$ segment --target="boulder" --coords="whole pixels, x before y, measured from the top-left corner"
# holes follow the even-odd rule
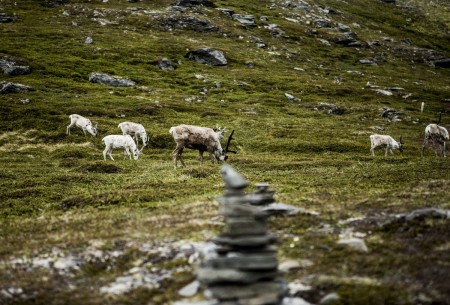
[[[89,77],[89,81],[93,83],[98,83],[109,86],[120,87],[131,87],[135,85],[136,84],[135,82],[130,80],[117,77],[108,75],[109,74],[103,74],[95,72],[92,72]]]
[[[171,71],[175,69],[170,59],[164,58],[162,58],[158,60],[156,64],[161,70],[166,71]]]
[[[206,20],[204,20],[191,16],[173,15],[162,21],[165,29],[169,30],[174,29],[189,29],[193,30],[197,32],[218,32],[218,27]]]
[[[15,14],[12,14],[0,13],[0,23],[10,23],[15,22],[16,18],[17,18]]]
[[[448,68],[450,68],[450,58],[444,58],[446,59],[442,59],[434,61],[433,63],[435,67]]]
[[[0,69],[2,69],[4,74],[11,76],[24,75],[31,73],[31,67],[29,66],[19,65],[18,66],[16,61],[12,59],[7,57],[3,57],[0,61]]]
[[[34,91],[34,89],[28,86],[23,85],[21,84],[9,82],[5,82],[7,83],[2,83],[2,87],[0,90],[0,94],[17,93],[25,93],[27,92]]]
[[[227,60],[224,55],[222,51],[217,50],[210,48],[203,48],[195,50],[189,52],[184,56],[189,59],[197,62],[202,64],[214,66],[223,66],[228,64]]]
[[[206,7],[210,7],[214,8],[215,6],[215,5],[212,1],[206,0],[179,0],[177,4],[178,6],[187,7],[199,6],[201,5]]]

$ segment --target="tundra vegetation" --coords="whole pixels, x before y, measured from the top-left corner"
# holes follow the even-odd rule
[[[174,170],[171,153],[175,145],[168,128],[182,124],[235,129],[231,149],[238,151],[226,160],[252,183],[269,183],[279,201],[319,213],[270,218],[269,229],[279,236],[278,261],[297,260],[301,266],[284,275],[287,280],[311,286],[298,294],[313,304],[332,291],[339,295],[341,304],[448,304],[450,297],[450,219],[428,218],[383,226],[389,216],[424,208],[450,209],[450,159],[429,154],[420,158],[425,127],[443,113],[440,125],[449,129],[450,92],[448,60],[450,53],[448,1],[396,0],[353,0],[283,1],[279,0],[213,1],[217,7],[231,9],[237,14],[254,16],[254,26],[226,16],[225,11],[205,6],[168,10],[175,1],[76,0],[0,1],[0,58],[12,58],[25,74],[14,73],[9,60],[0,61],[4,73],[0,74],[0,304],[167,304],[179,299],[178,290],[195,279],[195,270],[185,256],[169,255],[181,242],[204,241],[222,231],[214,197],[224,192],[218,164],[197,161],[197,151],[184,150],[186,167]],[[103,161],[101,138],[118,132],[117,125],[124,121],[140,122],[148,131],[149,141],[139,160]],[[112,296],[105,287],[129,271],[144,270],[159,274],[170,271],[156,286],[143,286]],[[369,135],[376,133],[404,137],[403,154],[371,158]],[[206,65],[184,57],[189,51],[206,48],[220,50],[228,62],[219,66]],[[68,115],[76,113],[98,123],[98,137],[86,136],[76,127],[67,136]],[[351,232],[364,238],[368,252],[354,251],[337,243],[340,234]],[[110,86],[88,80],[91,73],[103,73],[128,80],[129,86]],[[85,253],[85,259],[76,264],[62,264],[70,258]],[[395,118],[381,117],[384,108],[397,110]]]

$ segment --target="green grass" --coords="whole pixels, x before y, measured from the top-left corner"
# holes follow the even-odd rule
[[[310,259],[314,265],[287,275],[289,281],[318,275],[313,287],[327,292],[336,291],[342,296],[342,304],[412,304],[414,296],[421,293],[438,302],[449,297],[444,272],[448,271],[448,222],[434,221],[420,224],[405,232],[402,228],[384,231],[375,225],[387,215],[427,207],[450,209],[450,158],[436,158],[430,148],[422,159],[419,152],[425,126],[437,120],[439,112],[444,111],[442,125],[449,127],[449,70],[431,67],[410,50],[414,47],[432,49],[450,57],[448,30],[449,11],[446,2],[408,1],[418,6],[411,10],[374,1],[343,1],[324,0],[311,4],[312,13],[319,13],[318,5],[335,8],[340,14],[328,16],[335,22],[349,25],[361,41],[380,40],[383,46],[357,49],[339,46],[324,46],[316,38],[331,39],[341,33],[328,29],[319,29],[313,34],[305,13],[286,9],[272,1],[217,1],[216,6],[234,9],[236,13],[255,15],[258,28],[245,28],[213,9],[201,8],[183,13],[210,21],[219,28],[219,32],[201,33],[186,29],[165,30],[160,17],[144,12],[155,10],[163,12],[172,1],[144,1],[134,4],[123,0],[97,1],[71,1],[57,8],[44,7],[41,1],[0,1],[1,12],[18,14],[17,22],[0,25],[0,55],[20,59],[34,69],[30,75],[12,77],[1,74],[0,80],[21,83],[36,88],[32,93],[0,95],[0,260],[6,263],[14,258],[42,255],[56,248],[66,252],[81,252],[94,240],[103,240],[108,250],[122,249],[125,243],[151,242],[155,247],[169,241],[202,240],[220,233],[222,227],[215,223],[218,207],[214,199],[224,191],[219,166],[206,160],[200,165],[195,151],[185,150],[186,168],[173,169],[171,153],[175,145],[168,131],[171,126],[184,123],[214,127],[218,124],[236,132],[231,146],[239,152],[228,160],[251,184],[270,183],[278,201],[320,212],[319,216],[300,215],[288,218],[273,218],[269,228],[280,236],[279,259]],[[180,271],[159,290],[138,289],[119,298],[109,298],[99,293],[98,289],[149,256],[131,247],[118,261],[84,265],[72,280],[46,270],[25,271],[0,263],[0,289],[20,286],[31,299],[0,298],[6,304],[166,304],[178,299],[177,291],[196,276],[193,270]],[[127,120],[143,123],[152,138],[139,161],[123,160],[119,151],[114,152],[116,161],[103,161],[101,139],[106,135],[119,133],[118,123]],[[338,222],[359,215],[370,217],[354,228],[365,233],[370,253],[362,255],[337,246],[338,233],[344,229]],[[385,157],[382,149],[371,158],[369,135],[376,132],[375,125],[396,139],[403,136],[406,151]],[[200,47],[213,47],[223,51],[229,62],[225,67],[202,66],[183,57],[188,51]],[[84,136],[81,130],[73,128],[70,136],[65,134],[71,113],[87,116],[99,125],[99,137]],[[107,73],[137,81],[134,88],[115,88],[87,82],[91,72]],[[391,107],[406,114],[402,121],[393,123],[379,117],[383,107]],[[313,107],[322,102],[336,104],[345,110],[343,115],[330,115]],[[286,33],[285,37],[273,37],[259,19],[266,16]],[[383,87],[403,87],[391,97],[379,95],[366,86],[367,82]],[[165,56],[176,64],[176,70],[166,73],[155,66],[155,60]],[[95,9],[119,24],[102,26],[93,19]],[[382,284],[375,287],[345,280],[356,276],[369,278]],[[172,269],[187,265],[187,261],[164,261],[154,266]],[[376,66],[360,65],[358,60],[364,58],[383,58]],[[299,247],[290,248],[292,236],[301,236]],[[318,233],[326,224],[334,228],[331,234]],[[267,43],[267,49],[256,48],[257,37]],[[284,93],[294,94],[301,102],[288,101]],[[428,254],[436,264],[424,263],[421,258]],[[135,14],[126,9],[135,6],[144,8]],[[95,41],[90,46],[83,43],[88,35]],[[304,295],[308,300],[317,303],[319,297]],[[434,275],[440,280],[427,287]],[[425,102],[425,112],[420,112],[420,102]],[[394,42],[385,42],[382,37],[391,37]],[[404,38],[413,42],[411,46],[403,43]],[[299,18],[296,24],[285,18]],[[26,105],[20,101],[26,98],[32,101]],[[360,71],[363,75],[352,74],[347,71]]]

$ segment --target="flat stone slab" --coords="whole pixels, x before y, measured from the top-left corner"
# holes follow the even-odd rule
[[[267,233],[267,223],[265,218],[261,218],[257,219],[250,217],[234,217],[236,216],[230,217],[226,217],[226,225],[223,233],[226,236],[232,236],[255,235],[263,235]]]
[[[226,236],[219,236],[212,239],[211,241],[215,243],[215,244],[235,247],[250,248],[265,247],[265,246],[273,244],[277,242],[277,236],[274,234],[267,234],[269,235],[257,236],[258,235],[252,236],[245,236],[233,238]]]
[[[133,81],[127,79],[100,73],[94,72],[92,73],[91,73],[89,77],[89,81],[93,83],[98,83],[109,86],[120,87],[131,87],[137,84]]]
[[[287,283],[278,279],[277,281],[261,282],[248,285],[235,285],[213,286],[208,288],[205,294],[210,294],[215,298],[220,300],[235,299],[247,299],[256,298],[264,296],[270,296],[276,299],[278,299],[287,292]]]
[[[227,284],[232,283],[237,283],[248,284],[255,283],[266,280],[272,280],[276,278],[279,274],[278,270],[269,271],[245,271],[233,269],[226,269],[204,268],[200,267],[197,272],[197,277],[200,282],[207,285]]]
[[[231,269],[256,271],[269,270],[276,270],[278,266],[278,261],[275,253],[244,253],[229,252],[227,255],[209,259],[202,264],[202,267],[208,268],[221,269]]]

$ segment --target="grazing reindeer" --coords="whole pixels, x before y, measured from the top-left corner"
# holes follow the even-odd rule
[[[118,125],[118,126],[122,131],[123,135],[128,135],[126,134],[133,136],[133,137],[135,141],[138,146],[139,142],[138,138],[140,137],[142,141],[143,145],[143,147],[147,146],[148,142],[148,135],[143,125],[137,123],[129,122],[123,122]]]
[[[203,159],[203,152],[207,151],[208,152],[213,163],[216,161],[224,161],[228,158],[227,154],[228,152],[237,153],[228,149],[233,135],[234,129],[228,139],[225,150],[222,147],[220,141],[220,130],[217,132],[210,128],[183,124],[177,126],[171,127],[169,132],[173,137],[176,144],[176,147],[172,153],[174,168],[177,169],[177,160],[179,159],[184,167],[185,165],[182,155],[184,148],[199,150],[199,158],[202,163]]]
[[[445,127],[439,126],[441,119],[442,114],[440,114],[437,124],[429,124],[425,129],[425,136],[422,148],[421,154],[423,158],[425,146],[431,142],[433,149],[436,145],[440,146],[443,157],[446,157],[446,142],[449,141],[449,133]],[[436,156],[438,155],[437,150],[434,148]]]
[[[375,134],[370,136],[371,146],[370,151],[372,156],[375,156],[374,151],[375,147],[376,148],[386,147],[385,154],[386,157],[388,153],[388,151],[393,155],[392,149],[397,149],[401,151],[399,152],[403,152],[403,144],[402,137],[400,137],[400,141],[398,142],[388,135],[383,135]]]
[[[70,124],[67,126],[66,131],[67,134],[70,135],[70,128],[75,125],[76,126],[82,128],[83,131],[86,136],[86,131],[96,138],[97,134],[97,125],[93,126],[90,120],[81,116],[77,114],[73,114],[69,116],[70,120]]]
[[[124,159],[128,155],[131,161],[131,156],[130,152],[132,152],[134,161],[138,159],[144,147],[139,151],[133,139],[130,135],[108,135],[101,140],[105,143],[105,148],[103,152],[104,160],[106,160],[107,153],[113,161],[112,152],[114,148],[120,148],[124,149]]]

